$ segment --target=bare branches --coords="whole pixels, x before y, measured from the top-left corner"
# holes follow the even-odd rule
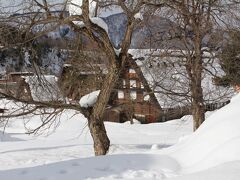
[[[80,111],[84,111],[80,106],[80,105],[73,104],[69,104],[62,102],[46,102],[30,100],[26,100],[17,98],[11,95],[6,94],[1,92],[0,95],[5,98],[10,100],[14,100],[13,101],[22,103],[26,105],[33,105],[37,106],[34,108],[38,109],[45,108],[62,109],[72,109],[82,112]]]

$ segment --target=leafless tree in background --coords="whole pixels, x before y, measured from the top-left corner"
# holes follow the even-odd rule
[[[205,119],[204,99],[208,98],[208,94],[203,92],[203,86],[206,87],[211,79],[203,80],[207,74],[215,76],[221,71],[218,63],[216,54],[218,50],[222,45],[224,37],[224,33],[220,34],[219,31],[224,32],[228,24],[230,26],[229,19],[237,21],[236,9],[231,7],[239,8],[238,2],[224,2],[217,0],[171,0],[169,1],[165,1],[165,9],[159,13],[170,19],[173,22],[167,36],[163,41],[167,43],[162,46],[166,45],[169,40],[175,39],[175,42],[163,48],[164,50],[152,54],[153,62],[160,63],[161,68],[165,70],[160,72],[160,77],[168,77],[169,82],[165,83],[159,81],[164,78],[157,78],[156,86],[160,87],[163,94],[175,97],[171,95],[177,95],[179,98],[174,97],[179,100],[179,103],[186,102],[190,102],[194,121],[194,131],[198,128]],[[161,61],[156,60],[156,56],[160,57]]]

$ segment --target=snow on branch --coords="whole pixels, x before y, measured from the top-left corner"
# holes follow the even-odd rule
[[[71,2],[69,6],[69,11],[70,15],[82,15],[82,8],[83,4],[82,0],[71,0]],[[97,7],[97,3],[93,0],[89,0],[89,16],[90,18],[95,16],[95,12]]]
[[[108,26],[107,25],[102,18],[97,17],[94,17],[90,18],[91,22],[97,25],[103,29],[108,33]]]
[[[100,95],[100,90],[96,90],[98,91],[94,91],[82,97],[79,102],[80,106],[85,108],[92,107],[94,107],[92,106],[96,103],[99,93]]]
[[[88,13],[89,18],[92,23],[97,25],[103,29],[108,33],[108,27],[106,23],[104,22],[102,18],[96,16],[95,11],[96,13],[97,4],[94,0],[90,0],[89,3],[89,15]],[[81,16],[82,14],[84,17],[83,10],[83,1],[81,0],[72,0],[69,6],[69,11],[70,15],[76,16],[75,15]],[[85,22],[81,21],[74,21],[72,22],[80,27],[80,28],[85,27]]]

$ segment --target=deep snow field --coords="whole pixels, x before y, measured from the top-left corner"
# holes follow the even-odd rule
[[[196,132],[192,134],[192,121],[191,116],[186,116],[180,119],[163,123],[148,124],[146,125],[125,123],[121,124],[106,122],[106,127],[111,143],[111,147],[107,156],[95,157],[93,152],[92,141],[85,118],[81,115],[74,115],[74,111],[65,111],[55,124],[59,126],[56,130],[52,128],[38,135],[27,135],[23,122],[31,120],[27,125],[28,128],[37,126],[40,119],[38,116],[27,117],[24,119],[12,119],[5,128],[5,134],[2,133],[3,126],[0,131],[0,180],[89,180],[98,179],[103,180],[120,179],[124,180],[129,179],[147,180],[151,179],[168,180],[240,180],[240,93],[232,99],[230,104],[213,113],[207,113],[208,118]]]

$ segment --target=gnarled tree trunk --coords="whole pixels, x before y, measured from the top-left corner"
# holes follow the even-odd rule
[[[108,102],[112,91],[119,77],[119,71],[113,66],[112,66],[104,80],[101,90],[97,101],[93,108],[90,111],[90,115],[88,118],[88,126],[90,130],[90,132],[94,142],[94,146],[95,156],[104,155],[108,152],[110,144],[110,141],[107,135],[106,129],[105,129],[103,116],[105,111],[106,106]]]
[[[104,155],[108,152],[110,144],[110,141],[107,135],[107,133],[104,124],[103,120],[100,120],[93,117],[92,117],[88,119],[88,127],[89,127],[92,138],[93,138],[94,146],[95,156]]]

